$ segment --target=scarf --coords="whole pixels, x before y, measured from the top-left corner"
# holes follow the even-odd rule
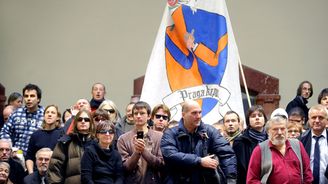
[[[232,135],[231,136],[227,134],[226,140],[229,142],[233,141],[233,140],[241,134],[241,131],[239,130],[237,131]]]
[[[254,139],[258,141],[258,143],[262,142],[267,139],[267,135],[264,129],[263,130],[262,132],[259,132],[251,128],[249,128],[249,136]]]
[[[98,100],[93,99],[90,101],[90,105],[92,109],[97,109],[104,100],[104,99],[98,101]]]

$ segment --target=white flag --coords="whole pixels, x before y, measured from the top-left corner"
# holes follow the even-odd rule
[[[240,60],[225,2],[224,0],[168,0],[167,4],[151,55],[145,76],[141,97],[141,100],[147,102],[153,107],[158,104],[163,103],[169,107],[174,120],[179,120],[181,117],[181,103],[188,99],[197,100],[202,108],[203,121],[208,124],[212,124],[220,120],[227,111],[234,110],[243,118],[244,114],[239,79],[238,62]]]

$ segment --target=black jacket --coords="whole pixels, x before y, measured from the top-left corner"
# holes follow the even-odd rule
[[[178,183],[191,183],[195,184],[206,183],[203,171],[208,171],[200,166],[201,158],[210,155],[214,154],[218,157],[221,169],[222,169],[224,174],[227,179],[235,179],[237,174],[236,165],[236,158],[234,153],[229,144],[214,127],[201,122],[195,133],[192,134],[188,133],[183,124],[183,119],[180,119],[179,126],[168,129],[164,132],[161,142],[161,150],[165,162],[168,167],[169,177],[169,182]]]
[[[24,170],[23,166],[18,162],[11,158],[10,157],[8,163],[10,166],[10,172],[8,177],[10,180],[11,181],[15,184],[23,184],[23,180],[24,178],[27,174]]]
[[[292,109],[296,107],[298,107],[302,109],[304,113],[305,117],[305,123],[307,123],[308,119],[308,113],[309,109],[306,104],[309,102],[304,98],[301,96],[296,96],[293,100],[289,102],[286,108],[286,112],[289,114]]]
[[[252,152],[257,145],[258,145],[258,141],[250,137],[249,132],[249,128],[247,128],[241,136],[237,137],[234,141],[233,145],[233,149],[235,152],[237,159],[237,172],[238,174],[237,179],[237,183],[240,184],[246,184],[246,179],[248,167],[250,159]]]
[[[310,128],[309,130],[308,130],[302,134],[301,138],[300,139],[301,143],[302,142],[305,149],[310,159],[311,154],[312,138],[312,133]],[[325,177],[328,178],[328,165],[327,165],[325,173]],[[326,135],[328,135],[328,131],[327,129],[323,131],[326,131]],[[328,142],[328,136],[327,137],[327,144]]]
[[[24,179],[24,184],[41,184],[41,177],[39,173],[39,172],[36,171],[31,174],[27,175]],[[45,178],[45,184],[48,184],[48,181],[46,175]]]
[[[97,142],[93,142],[90,146],[86,148],[81,160],[81,180],[82,184],[89,184],[93,183],[104,184],[113,184],[111,183],[119,184],[123,183],[122,159],[119,153],[112,146],[107,150],[101,149]]]

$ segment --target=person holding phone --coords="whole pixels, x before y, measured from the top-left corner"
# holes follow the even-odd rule
[[[155,183],[162,183],[161,173],[164,163],[162,155],[160,148],[160,142],[162,137],[162,133],[157,131],[152,130],[147,128],[147,122],[150,118],[151,109],[149,105],[145,102],[139,101],[133,106],[132,110],[133,118],[135,125],[134,129],[120,136],[117,144],[118,150],[122,158],[123,165],[123,169],[125,173],[124,183],[134,184]]]

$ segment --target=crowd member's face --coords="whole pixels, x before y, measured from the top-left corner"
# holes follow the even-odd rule
[[[4,165],[1,164],[0,167],[0,181],[2,182],[7,181],[9,174],[9,168]]]
[[[89,110],[90,109],[90,105],[88,101],[85,99],[79,99],[76,104],[79,111],[80,110],[84,108]]]
[[[46,123],[46,124],[50,126],[54,124],[58,121],[60,117],[56,116],[59,115],[56,113],[58,113],[56,108],[52,106],[50,106],[45,112],[44,116],[44,120]]]
[[[288,121],[292,123],[297,123],[295,124],[303,125],[304,121],[304,119],[300,116],[294,115],[292,115],[288,117]]]
[[[283,121],[283,122],[272,123],[270,128],[268,132],[269,140],[271,140],[272,144],[278,146],[283,145],[285,142],[287,137],[287,133],[286,128],[287,130],[286,124],[287,123]]]
[[[66,111],[64,115],[64,120],[66,121],[62,123],[64,123],[73,116],[72,115],[70,112]]]
[[[24,93],[24,101],[27,108],[30,112],[33,112],[37,110],[38,106],[38,104],[40,100],[37,96],[37,91],[35,90],[25,90]]]
[[[146,108],[140,108],[138,109],[134,109],[133,114],[133,120],[136,126],[136,127],[140,127],[140,128],[144,126],[150,118],[150,116],[147,112]]]
[[[311,128],[316,135],[319,135],[325,130],[327,121],[326,116],[327,116],[326,112],[323,111],[325,110],[316,110],[314,109],[313,111],[309,112],[309,124]]]
[[[88,134],[90,126],[90,117],[88,117],[88,114],[84,112],[83,111],[80,115],[80,116],[77,120],[77,129],[80,133],[87,134]]]
[[[98,131],[97,134],[96,134],[99,141],[99,144],[105,146],[103,147],[108,147],[112,142],[114,138],[114,129],[113,131],[110,127],[109,129],[103,130]]]
[[[105,89],[103,85],[101,84],[95,84],[92,89],[92,95],[93,99],[97,100],[101,100],[104,99],[105,93]]]
[[[51,152],[45,151],[41,151],[43,152],[39,152],[36,158],[36,165],[38,170],[40,174],[43,174],[47,172],[49,165],[49,164],[51,157]]]
[[[107,111],[110,118],[110,121],[115,122],[116,116],[116,112],[113,107],[108,104],[106,104],[101,108],[106,111]]]
[[[324,95],[320,101],[320,104],[324,105],[328,111],[328,95],[325,96]]]
[[[257,111],[254,111],[254,112],[250,114],[249,118],[250,126],[251,128],[256,130],[260,132],[262,131],[265,124],[265,121],[264,116],[261,112]]]
[[[162,109],[158,109],[158,110],[155,114],[154,118],[153,119],[155,130],[163,131],[166,127],[167,129],[168,123],[168,114]]]
[[[132,109],[134,105],[135,104],[131,104],[127,106],[126,111],[126,115],[127,119],[129,122],[133,122],[133,118]]]
[[[301,133],[298,128],[297,126],[293,126],[289,128],[288,129],[288,138],[299,138],[299,137]]]
[[[22,106],[23,101],[22,97],[20,97],[10,103],[10,105],[14,106],[14,108],[18,108]]]
[[[238,120],[238,116],[234,113],[230,113],[232,114],[227,114],[224,118],[224,123],[225,131],[229,134],[231,135],[238,131],[240,126],[240,122]]]
[[[187,106],[186,104],[186,108],[185,112],[182,112],[182,116],[184,121],[184,124],[192,129],[193,129],[197,128],[200,124],[202,116],[202,112],[201,108],[197,102],[188,102]]]
[[[3,110],[3,116],[4,122],[7,122],[9,118],[13,111],[13,109],[8,106],[4,108],[6,109]]]
[[[0,161],[8,161],[8,159],[9,159],[11,155],[11,151],[12,151],[10,147],[10,144],[6,142],[0,142]]]
[[[311,93],[311,87],[309,83],[305,83],[302,85],[301,96],[304,97],[306,99],[308,99]]]

